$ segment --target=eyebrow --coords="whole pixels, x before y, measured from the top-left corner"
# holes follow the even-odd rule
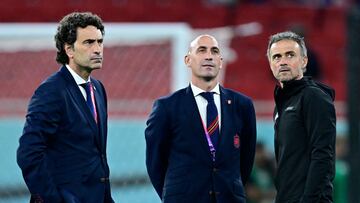
[[[285,53],[285,54],[296,53],[295,51],[288,51],[286,52]]]
[[[207,49],[207,47],[205,46],[199,46],[197,49],[197,50],[202,49]]]
[[[208,47],[206,46],[199,46],[197,49],[197,50],[202,49],[208,49]],[[218,47],[214,46],[209,48],[211,49],[209,50],[220,50]]]
[[[273,58],[277,56],[281,56],[283,54],[279,53],[275,53],[277,54],[273,54],[272,57]],[[294,51],[289,51],[285,52],[285,55],[292,53],[297,53]]]
[[[220,48],[218,47],[213,47],[210,49],[220,51]]]
[[[96,41],[99,42],[103,42],[103,38],[98,38],[100,39],[87,39],[82,42],[87,42],[92,43]]]

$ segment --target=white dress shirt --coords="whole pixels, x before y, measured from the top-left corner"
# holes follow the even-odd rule
[[[191,88],[196,101],[197,106],[202,120],[203,121],[203,125],[206,125],[207,111],[207,105],[208,103],[206,99],[199,94],[205,91],[196,86],[191,83],[190,84]],[[214,95],[214,101],[217,108],[219,119],[219,129],[220,131],[221,123],[221,109],[220,94],[220,90],[219,83],[209,92],[215,92]]]
[[[84,83],[90,82],[90,76],[87,81],[86,81],[78,75],[75,71],[70,68],[68,64],[66,64],[66,68],[68,69],[78,86],[78,87],[80,90],[85,100],[85,102],[87,97],[85,89],[80,85]]]

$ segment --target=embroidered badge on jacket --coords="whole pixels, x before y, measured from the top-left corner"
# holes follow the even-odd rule
[[[240,146],[240,137],[236,134],[234,137],[234,146],[235,148],[239,148]]]

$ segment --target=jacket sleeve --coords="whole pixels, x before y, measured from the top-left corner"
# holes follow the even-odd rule
[[[243,107],[242,112],[243,123],[243,127],[241,141],[241,171],[242,181],[244,185],[245,185],[250,176],[254,161],[255,152],[256,144],[256,120],[254,107],[252,101],[249,99]]]
[[[162,198],[162,195],[165,177],[166,172],[168,165],[169,148],[169,144],[167,139],[169,132],[169,126],[165,108],[163,104],[158,100],[154,103],[152,112],[149,117],[145,131],[146,147],[146,163],[148,174],[153,185],[160,198]]]
[[[304,193],[301,199],[301,203],[312,202],[318,202],[324,190],[328,190],[334,177],[335,165],[335,149],[336,127],[336,114],[332,99],[326,94],[320,90],[312,90],[304,99],[303,111],[306,130],[309,137],[309,147],[311,147],[310,163],[308,171]]]
[[[29,104],[26,120],[22,135],[19,141],[19,146],[17,150],[17,162],[21,169],[25,181],[31,194],[31,198],[35,200],[41,200],[46,203],[57,203],[63,201],[47,169],[46,154],[45,154],[48,144],[57,130],[61,116],[60,99],[59,93],[56,93],[56,89],[44,83],[36,90]]]

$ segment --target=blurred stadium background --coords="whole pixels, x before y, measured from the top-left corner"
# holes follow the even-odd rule
[[[286,30],[293,30],[305,36],[311,60],[307,73],[336,89],[336,106],[338,121],[337,171],[335,181],[335,203],[360,203],[358,189],[359,149],[359,70],[359,32],[360,16],[356,1],[344,0],[299,0],[295,1],[283,0],[276,1],[264,0],[107,0],[100,1],[84,0],[51,1],[41,0],[2,0],[0,6],[0,202],[28,203],[29,195],[16,162],[16,151],[24,122],[28,101],[36,87],[50,74],[60,67],[55,61],[55,47],[53,39],[58,21],[67,13],[75,11],[90,11],[99,15],[105,21],[105,58],[103,69],[94,73],[95,77],[103,81],[108,92],[109,106],[109,116],[108,154],[112,183],[112,193],[116,202],[129,203],[155,203],[160,201],[150,184],[146,173],[145,162],[145,143],[143,133],[147,116],[151,109],[153,100],[187,85],[189,73],[182,61],[189,43],[197,34],[206,33],[215,35],[221,43],[226,64],[221,76],[222,85],[243,92],[254,99],[258,122],[258,144],[255,167],[247,191],[250,203],[265,203],[272,202],[274,191],[272,181],[274,164],[273,159],[273,125],[271,117],[274,104],[272,96],[275,83],[265,56],[268,38],[272,34]]]

